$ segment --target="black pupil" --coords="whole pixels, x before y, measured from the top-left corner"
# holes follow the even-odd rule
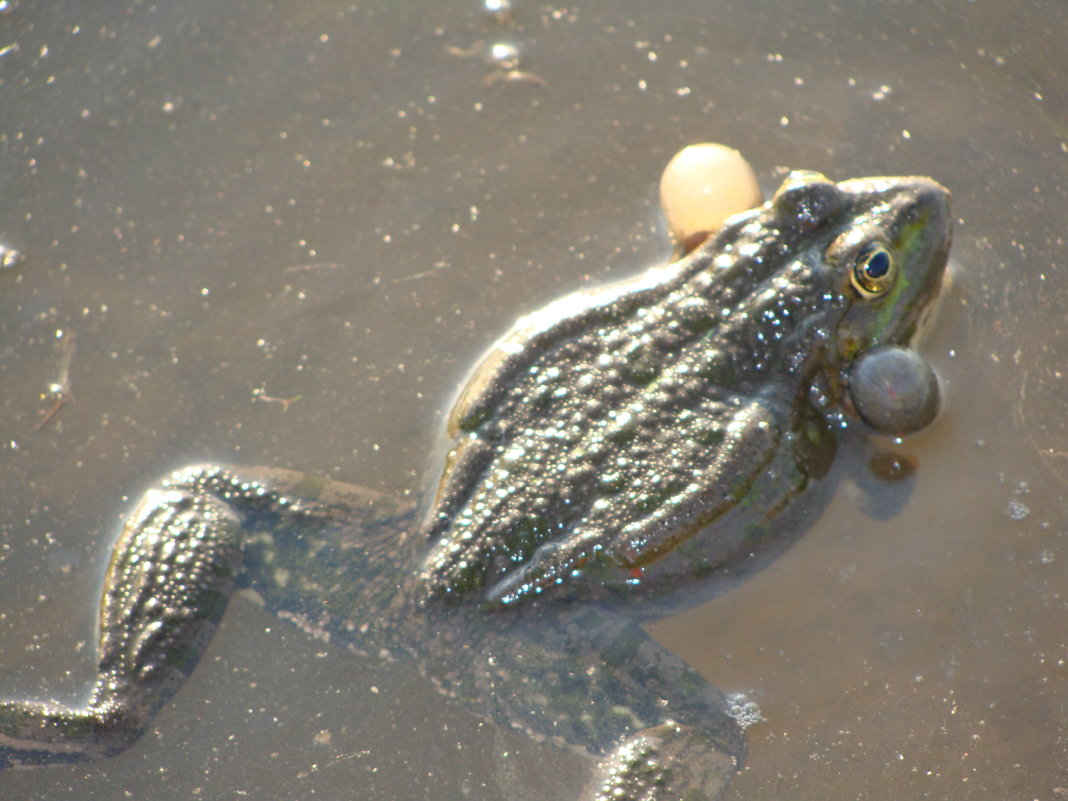
[[[888,253],[883,250],[879,250],[871,255],[866,264],[865,272],[870,278],[877,279],[886,275],[889,269],[890,263],[890,258]]]

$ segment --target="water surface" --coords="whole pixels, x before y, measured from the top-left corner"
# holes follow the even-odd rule
[[[91,675],[93,619],[109,545],[132,498],[168,469],[205,458],[303,468],[415,498],[426,488],[444,414],[464,370],[516,317],[567,291],[627,275],[667,256],[654,188],[663,163],[684,144],[715,139],[743,149],[769,191],[789,166],[836,176],[930,174],[954,190],[957,280],[924,349],[944,378],[946,410],[931,429],[895,448],[918,466],[908,504],[890,519],[872,519],[859,492],[844,482],[814,527],[774,565],[734,591],[650,628],[723,691],[748,691],[768,720],[749,729],[751,757],[730,798],[1054,799],[1068,769],[1067,520],[1065,195],[1068,184],[1068,85],[1062,47],[1068,16],[1062,3],[749,2],[593,3],[570,6],[519,3],[512,23],[490,21],[473,0],[426,3],[22,3],[0,18],[0,240],[26,257],[0,276],[0,684],[5,694],[76,699]],[[586,775],[583,760],[499,730],[436,695],[409,665],[384,667],[331,651],[238,599],[196,674],[135,749],[105,763],[0,774],[0,795],[34,800],[140,798],[568,798]],[[480,56],[495,41],[517,45],[525,75],[508,77]],[[38,431],[47,411],[71,336],[70,400]]]

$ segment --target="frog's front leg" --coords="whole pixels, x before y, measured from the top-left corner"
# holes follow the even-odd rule
[[[66,708],[40,703],[17,701],[0,702],[0,766],[91,760],[119,753],[140,737],[156,712],[173,696],[197,663],[212,636],[227,605],[241,566],[243,517],[260,512],[300,513],[300,504],[254,481],[244,481],[226,468],[199,465],[175,473],[147,492],[125,524],[108,565],[100,610],[96,680],[84,707]]]

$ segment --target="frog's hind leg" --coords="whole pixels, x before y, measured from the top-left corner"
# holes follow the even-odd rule
[[[241,565],[243,514],[259,510],[284,509],[290,501],[254,482],[244,482],[224,468],[200,466],[178,471],[147,492],[125,524],[107,568],[99,616],[97,677],[86,704],[79,708],[62,708],[37,702],[0,701],[0,767],[78,761],[105,757],[124,750],[142,734],[156,712],[174,695],[196,664],[210,640],[227,605]]]
[[[638,624],[611,610],[587,605],[567,605],[495,620],[495,614],[486,614],[470,644],[442,642],[443,651],[432,660],[446,670],[435,677],[446,692],[470,697],[499,721],[534,737],[587,753],[597,759],[597,768],[584,799],[593,801],[693,799],[718,799],[741,764],[746,746],[740,724],[729,714],[725,698],[685,662],[651,639]]]

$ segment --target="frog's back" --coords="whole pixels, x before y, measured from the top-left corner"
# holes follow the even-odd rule
[[[892,239],[917,202],[912,178],[837,184],[805,174],[787,182],[771,203],[732,220],[718,236],[678,263],[655,269],[630,282],[569,297],[524,320],[491,351],[462,394],[450,422],[456,440],[426,530],[436,542],[420,576],[428,596],[460,597],[484,592],[489,600],[507,604],[592,572],[603,582],[607,571],[636,583],[650,566],[698,530],[739,505],[752,506],[752,518],[768,518],[827,464],[834,438],[808,398],[813,386],[833,391],[818,375],[839,368],[836,333],[856,299],[832,252],[879,229],[882,239]],[[943,232],[920,258],[945,264]],[[706,567],[730,555],[711,552]],[[944,209],[938,208],[934,227],[944,227]],[[923,264],[924,274],[943,269]],[[770,469],[775,480],[757,479]]]

